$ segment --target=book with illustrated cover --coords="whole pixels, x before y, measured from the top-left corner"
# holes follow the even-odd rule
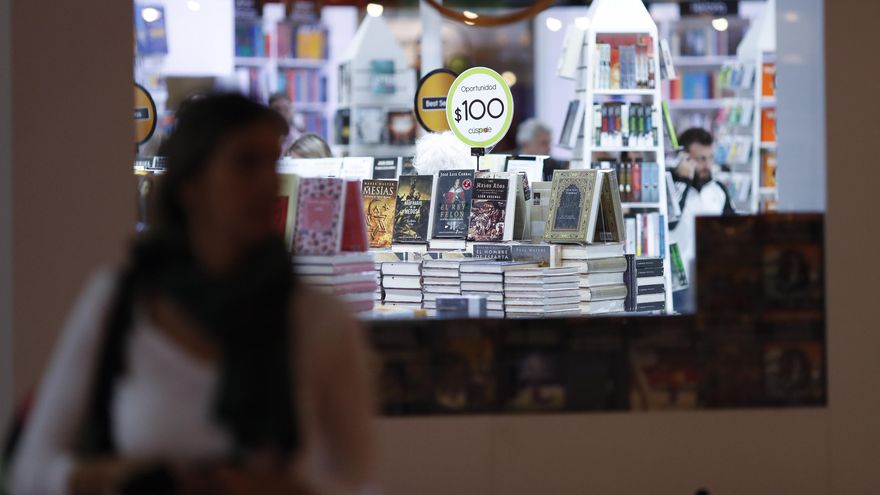
[[[378,107],[366,107],[355,109],[355,121],[353,124],[357,144],[371,145],[382,144],[384,141],[384,129],[385,113],[383,109]]]
[[[414,156],[406,156],[404,157],[400,157],[400,175],[419,175],[414,165]]]
[[[285,246],[289,251],[292,247],[297,211],[298,195],[300,179],[297,175],[289,174],[279,174],[279,181],[280,185],[278,198],[276,203],[275,216],[276,231],[283,235]]]
[[[349,109],[340,109],[336,111],[335,120],[335,128],[336,144],[342,145],[346,145],[350,144],[351,132],[351,113]]]
[[[549,216],[544,234],[544,240],[548,242],[561,242],[584,243],[591,239],[589,226],[591,217],[595,218],[598,207],[596,199],[601,191],[598,172],[594,170],[556,170],[554,174],[551,189],[551,196]]]
[[[625,229],[616,174],[610,170],[599,170],[601,181],[601,215],[598,220],[593,242],[605,243],[606,242],[622,242],[625,238]]]
[[[783,404],[817,404],[822,402],[824,398],[824,348],[820,340],[782,339],[766,342],[764,349],[764,379],[767,398],[774,403]]]
[[[486,244],[473,244],[472,248],[473,258],[490,259],[500,261],[513,261],[512,256],[512,245],[506,244],[484,243]]]
[[[388,144],[398,146],[406,146],[415,144],[417,125],[416,119],[412,111],[389,111],[386,116],[387,120],[387,128]]]
[[[293,252],[297,254],[322,255],[337,254],[341,247],[345,197],[345,180],[334,178],[303,178],[301,181],[298,200],[297,217],[293,243]]]
[[[477,411],[487,411],[494,407],[496,394],[495,343],[492,333],[483,329],[477,324],[464,324],[459,328],[442,331],[432,335],[431,343],[433,351],[434,400],[436,409],[452,412]]]
[[[512,224],[515,214],[514,210],[516,201],[516,188],[511,186],[511,178],[476,177],[472,198],[468,230],[468,240],[479,242],[492,242],[512,240],[513,236]]]
[[[389,95],[394,94],[396,89],[395,84],[395,64],[394,60],[386,59],[375,59],[370,61],[370,90],[372,94],[379,95]]]
[[[397,198],[397,181],[385,180],[363,180],[362,185],[364,215],[366,219],[369,244],[370,248],[387,248],[391,246],[396,202]]]
[[[430,218],[434,178],[430,175],[417,175],[413,176],[401,176],[399,181],[392,239],[393,243],[410,243],[423,244],[428,241],[430,233]]]
[[[434,216],[433,237],[441,239],[466,239],[468,232],[468,222],[474,183],[474,170],[443,170],[438,172]]]

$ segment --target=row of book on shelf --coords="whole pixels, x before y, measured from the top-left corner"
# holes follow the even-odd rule
[[[649,148],[658,146],[659,135],[657,126],[660,122],[660,111],[657,106],[643,103],[622,102],[593,103],[593,145],[599,147],[616,147]],[[583,137],[585,108],[582,99],[570,100],[560,136],[559,146],[571,149],[576,148]]]
[[[274,42],[278,58],[315,59],[328,59],[327,28],[319,23],[298,23],[290,21],[283,21],[276,24],[274,33],[267,31],[260,19],[244,19],[236,21],[235,30],[235,55],[239,57],[268,57],[271,52],[270,46]]]
[[[669,38],[670,49],[673,55],[678,56],[721,56],[734,54],[745,33],[744,25],[731,24],[726,31],[718,31],[708,24],[704,26],[684,26],[671,32]]]
[[[654,47],[652,36],[645,34],[599,34],[596,38],[595,50],[596,54],[595,89],[653,89],[655,85]]]
[[[328,98],[327,91],[327,79],[320,69],[280,69],[277,75],[277,91],[287,94],[291,101],[295,103],[322,103],[326,102]]]

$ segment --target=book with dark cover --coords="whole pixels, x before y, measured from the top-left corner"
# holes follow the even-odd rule
[[[389,157],[385,158],[374,158],[372,179],[392,180],[396,181],[400,174],[398,168],[398,157]]]
[[[505,233],[507,223],[514,219],[507,218],[508,202],[508,193],[510,186],[510,179],[478,177],[475,181],[468,228],[468,240],[482,242],[495,242],[511,238]]]
[[[622,242],[625,238],[625,229],[616,174],[610,170],[604,170],[600,172],[602,175],[601,186],[602,190],[601,194],[600,205],[601,211],[598,219],[595,233],[593,238],[593,242]]]
[[[415,168],[414,163],[414,156],[406,156],[404,157],[399,157],[401,161],[401,165],[400,170],[401,175],[417,175],[418,173]]]
[[[418,175],[416,176],[401,176],[398,187],[393,234],[392,239],[393,243],[414,243],[423,244],[427,242],[429,237],[431,200],[433,185],[433,175]]]
[[[336,143],[340,145],[346,145],[350,144],[351,130],[351,113],[349,109],[340,109],[336,111],[335,120],[335,129]]]
[[[387,115],[387,121],[386,128],[388,139],[388,144],[396,146],[404,146],[413,145],[415,142],[417,123],[414,115],[411,111],[389,111]]]
[[[468,224],[472,194],[474,187],[474,170],[443,170],[438,172],[436,194],[433,231],[433,237],[443,239],[465,239],[468,232]]]
[[[473,258],[482,258],[500,261],[513,261],[512,254],[512,247],[514,246],[503,244],[473,244]]]
[[[391,246],[396,202],[397,198],[397,181],[383,180],[363,180],[362,188],[364,215],[366,219],[369,244],[370,248],[387,248]]]
[[[630,312],[635,311],[637,291],[633,289],[638,288],[637,281],[637,269],[635,255],[633,254],[627,254],[625,255],[627,266],[626,270],[624,273],[624,283],[627,288],[627,295],[625,299],[625,311]]]
[[[499,384],[499,392],[502,404],[505,409],[517,411],[535,411],[560,410],[564,409],[566,401],[563,362],[563,357],[566,332],[563,328],[542,328],[540,332],[532,331],[525,325],[506,322],[506,327],[502,335],[499,352],[505,358],[499,363],[502,367]]]
[[[782,338],[768,341],[764,347],[764,375],[767,398],[774,404],[820,404],[824,399],[824,347],[821,341]]]
[[[559,245],[543,244],[516,244],[511,246],[511,256],[513,261],[524,261],[537,263],[541,267],[556,267],[559,261],[561,249]]]

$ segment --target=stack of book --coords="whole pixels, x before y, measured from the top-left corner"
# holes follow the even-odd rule
[[[656,312],[665,311],[666,305],[666,294],[664,264],[662,258],[638,258],[630,254],[626,255],[627,268],[625,275],[625,281],[628,292],[626,300],[626,310],[633,312]]]
[[[424,259],[422,272],[423,280],[423,308],[427,310],[428,316],[433,316],[437,308],[436,303],[438,297],[445,296],[456,296],[461,295],[461,279],[459,267],[464,259]]]
[[[530,268],[537,268],[537,264],[524,262],[488,261],[481,260],[461,264],[459,269],[461,274],[461,295],[481,295],[487,298],[487,317],[504,317],[505,313],[504,309],[505,293],[504,276],[506,271]]]
[[[336,255],[309,255],[293,256],[294,271],[298,274],[301,281],[318,289],[334,295],[346,303],[353,312],[358,313],[370,312],[374,306],[377,281],[372,253],[345,253]]]
[[[504,305],[506,316],[511,318],[524,317],[565,316],[572,316],[581,314],[578,286],[580,278],[577,267],[539,268],[523,268],[517,267],[507,271],[504,275]]]
[[[580,276],[578,284],[581,314],[603,314],[621,312],[625,311],[625,299],[627,295],[627,288],[624,282],[624,273],[627,267],[623,243],[606,243],[608,244],[571,245],[564,246],[562,250],[562,266],[576,268]]]
[[[413,309],[421,309],[423,298],[422,288],[421,261],[395,261],[382,263],[381,271],[382,277],[381,282],[384,293],[384,305]]]

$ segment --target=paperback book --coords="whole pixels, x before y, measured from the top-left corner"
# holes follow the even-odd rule
[[[468,221],[470,217],[470,209],[474,186],[474,170],[444,170],[438,172],[437,181],[437,196],[434,216],[433,237],[440,239],[466,239],[468,232]]]
[[[364,213],[366,219],[369,244],[370,248],[387,248],[391,246],[394,221],[394,216],[397,197],[397,182],[386,180],[363,180],[362,189]]]
[[[398,189],[392,239],[393,243],[412,243],[423,244],[427,242],[430,237],[430,216],[433,186],[433,175],[417,175],[415,176],[401,176]]]
[[[511,187],[510,179],[482,177],[476,177],[475,186],[472,196],[472,200],[468,230],[468,240],[482,242],[493,242],[511,240],[513,236],[513,229],[506,227],[514,218],[515,196],[511,198],[511,193],[516,194],[515,189]]]

